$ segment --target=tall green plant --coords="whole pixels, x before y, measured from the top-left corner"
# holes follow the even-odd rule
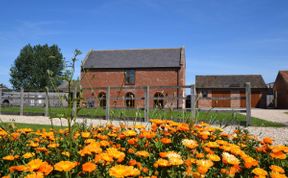
[[[77,84],[77,82],[73,80],[75,72],[75,65],[78,60],[78,56],[81,55],[81,51],[77,49],[75,49],[73,56],[70,61],[67,62],[65,70],[63,74],[60,78],[63,82],[67,82],[67,85],[68,95],[65,95],[65,98],[64,98],[68,104],[68,108],[67,112],[63,113],[64,118],[67,120],[68,124],[68,130],[71,136],[71,132],[72,122],[75,122],[77,117],[77,113],[79,112],[80,108],[73,108],[73,103],[76,102],[76,103],[79,102],[80,98],[81,97],[78,97],[74,98],[72,94],[73,92],[77,92],[76,90],[72,91],[72,86],[74,81],[74,87],[75,85],[78,89]],[[51,76],[53,76],[53,72],[48,70],[48,75]],[[53,79],[52,77],[50,78],[51,82],[51,83],[55,84]],[[54,86],[56,89],[55,85]]]

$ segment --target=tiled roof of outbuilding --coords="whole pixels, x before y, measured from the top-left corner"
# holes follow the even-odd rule
[[[202,76],[198,75],[200,76],[196,76],[196,88],[244,88],[246,82],[250,82],[251,84],[251,88],[267,88],[263,79],[261,75],[206,75]]]

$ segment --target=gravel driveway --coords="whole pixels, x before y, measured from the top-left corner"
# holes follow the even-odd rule
[[[251,114],[252,116],[257,118],[274,122],[277,122],[282,123],[288,126],[288,110],[274,109],[260,109],[256,108],[251,110]]]
[[[288,144],[288,127],[281,128],[263,127],[246,127],[250,132],[252,134],[256,135],[260,140],[264,137],[270,137],[274,140],[274,144]],[[10,122],[13,121],[17,123],[37,124],[48,125],[51,123],[48,117],[40,116],[24,116],[0,115],[0,121],[6,122]],[[108,123],[107,122],[106,120],[96,119],[77,119],[77,121],[75,122],[81,123],[86,120],[88,125],[96,125]],[[67,121],[64,119],[61,120],[57,119],[53,119],[53,124],[56,125],[60,126],[62,121],[62,125],[65,126],[67,125]],[[235,126],[229,126],[223,129],[227,132],[230,133],[235,129]],[[117,125],[121,122],[119,121],[113,121],[113,124]],[[136,122],[127,122],[126,124],[130,125],[135,124],[135,123]],[[147,124],[149,123],[137,122],[136,123],[137,124]]]

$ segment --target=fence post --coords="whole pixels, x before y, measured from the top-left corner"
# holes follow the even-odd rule
[[[2,98],[2,88],[0,88],[0,114],[1,116],[1,112]]]
[[[105,116],[106,120],[108,120],[110,119],[110,86],[108,86],[106,90],[106,118]]]
[[[196,94],[195,85],[192,85],[190,89],[191,90],[190,94],[191,93],[190,101],[191,105],[190,108],[191,106],[191,111],[192,119],[195,119],[196,113]]]
[[[77,116],[77,85],[75,82],[75,85],[73,93],[73,106],[72,110],[74,118],[78,117]]]
[[[245,85],[246,90],[245,94],[246,92],[246,126],[250,126],[251,124],[251,84],[250,82],[246,82],[246,87]]]
[[[47,86],[45,89],[46,89],[45,95],[46,93],[45,98],[45,116],[47,117],[49,113],[49,101],[48,96],[49,98],[48,94],[49,90]]]
[[[148,86],[146,86],[144,96],[144,100],[145,98],[144,103],[145,101],[144,106],[144,116],[145,122],[148,122],[149,120],[149,109],[150,105],[149,107],[150,101],[150,95],[149,97],[150,87]]]
[[[22,116],[23,115],[24,105],[24,91],[23,87],[21,87],[20,94],[20,115]]]

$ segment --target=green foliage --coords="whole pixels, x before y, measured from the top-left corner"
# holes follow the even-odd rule
[[[64,67],[64,62],[62,54],[60,48],[56,45],[48,46],[47,44],[41,45],[32,46],[29,44],[22,48],[19,55],[16,59],[13,65],[10,70],[10,77],[11,75],[10,81],[14,89],[20,89],[22,86],[26,90],[42,90],[46,87],[51,88],[51,84],[48,77],[47,70],[52,71],[53,75],[52,77],[55,79],[57,84],[60,84],[61,81],[56,78],[62,75],[62,71]]]

